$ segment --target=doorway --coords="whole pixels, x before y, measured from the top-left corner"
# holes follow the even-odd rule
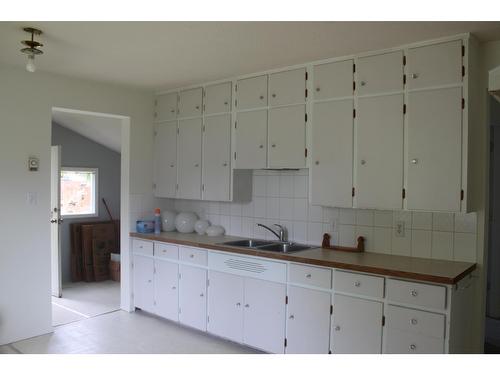
[[[128,183],[130,121],[128,117],[60,108],[52,108],[51,195],[51,224],[52,304],[53,326],[66,324],[121,309],[121,284],[122,276],[121,267],[123,248],[128,249],[128,242],[121,240],[128,231]]]

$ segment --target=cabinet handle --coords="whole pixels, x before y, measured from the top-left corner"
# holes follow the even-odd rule
[[[276,146],[276,144],[272,144],[272,148],[275,148]]]
[[[360,82],[361,86],[365,86],[366,84],[366,82],[364,81],[362,81]]]
[[[411,296],[416,297],[418,294],[417,290],[411,290],[411,293],[410,291]]]
[[[289,318],[291,320],[295,319],[294,318],[294,315],[290,315]]]
[[[275,98],[276,96],[275,92],[274,94],[273,92],[272,97]]]
[[[412,159],[411,162],[413,164],[418,164],[418,159],[414,158],[416,159]]]
[[[317,87],[316,90],[316,92],[320,92],[320,87]]]
[[[306,274],[306,278],[310,279],[312,276],[311,274]]]
[[[415,344],[411,344],[409,347],[410,350],[414,351],[416,349],[416,345]]]
[[[419,77],[418,73],[414,73],[411,75],[413,79],[417,79]]]
[[[236,303],[236,306],[239,307],[241,306],[241,303],[237,302],[239,303]]]
[[[245,308],[249,308],[250,307],[249,304],[245,304]]]
[[[416,325],[418,323],[417,319],[413,318],[410,320],[410,322],[412,325]]]
[[[365,165],[366,164],[366,160],[361,160],[361,165]]]
[[[337,325],[334,327],[335,331],[340,331],[340,327],[341,326]]]
[[[260,146],[259,144],[259,148],[262,149],[263,147],[262,143]]]
[[[358,281],[357,281],[354,283],[355,287],[360,287],[361,283]]]
[[[200,297],[204,297],[204,294],[202,293],[201,292]]]
[[[262,100],[264,99],[264,96],[262,95],[260,95],[259,99]]]

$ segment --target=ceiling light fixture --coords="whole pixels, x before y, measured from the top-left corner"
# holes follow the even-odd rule
[[[44,53],[37,47],[42,47],[42,44],[34,40],[34,35],[41,35],[42,31],[38,29],[30,27],[23,28],[23,30],[31,34],[31,40],[25,40],[20,42],[28,47],[21,49],[20,51],[28,55],[28,61],[26,65],[26,70],[30,72],[35,72],[36,68],[34,61],[35,55],[39,55]]]

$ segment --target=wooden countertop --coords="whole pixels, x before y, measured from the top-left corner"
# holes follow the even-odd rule
[[[227,246],[220,243],[241,239],[241,237],[227,236],[211,237],[194,233],[164,232],[158,235],[150,234],[144,234],[132,232],[129,236],[142,239],[165,242],[208,249],[281,260],[334,268],[350,270],[404,278],[408,279],[446,284],[455,284],[476,268],[476,263],[470,263],[409,257],[366,252],[362,253],[354,253],[324,249],[317,247],[293,253],[278,253],[255,249]]]

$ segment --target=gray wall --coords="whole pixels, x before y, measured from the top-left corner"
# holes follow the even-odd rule
[[[72,219],[65,219],[61,227],[62,278],[64,284],[71,281],[70,255],[70,223],[85,221],[109,220],[109,217],[102,201],[102,197],[105,199],[115,220],[120,218],[120,168],[121,156],[120,154],[53,122],[52,125],[52,145],[61,145],[61,167],[83,167],[98,168],[98,187],[99,217],[94,218]]]

